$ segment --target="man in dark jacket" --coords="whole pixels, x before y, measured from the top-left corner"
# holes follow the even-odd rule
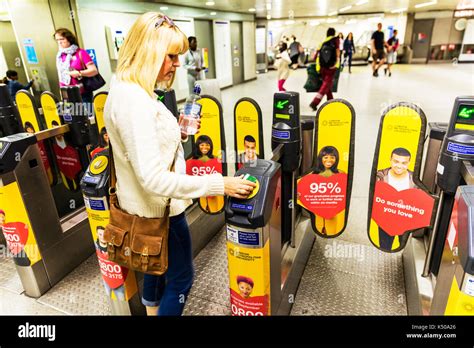
[[[18,74],[16,71],[12,70],[8,70],[6,73],[6,77],[5,82],[7,84],[11,97],[14,98],[17,92],[22,89],[26,90],[30,89],[33,84],[33,80],[31,80],[28,84],[24,85],[18,82]]]

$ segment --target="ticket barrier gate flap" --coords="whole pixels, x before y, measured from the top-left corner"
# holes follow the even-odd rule
[[[276,162],[258,159],[252,166],[245,164],[235,175],[243,175],[256,182],[257,186],[247,200],[243,200],[228,197],[225,208],[229,265],[229,277],[231,292],[231,306],[233,315],[262,315],[275,314],[281,301],[281,199],[280,195],[281,175],[281,165]],[[251,297],[239,294],[239,276],[251,280],[254,294],[252,296],[258,297],[263,304],[257,305],[251,302]],[[265,284],[257,284],[261,281]]]
[[[7,191],[15,197],[3,197],[2,203],[8,207],[6,214],[6,221],[13,216],[18,216],[19,212],[23,212],[21,221],[9,221],[13,223],[22,223],[26,230],[27,242],[23,242],[22,248],[28,245],[26,252],[29,262],[21,264],[15,262],[18,273],[27,295],[33,297],[39,297],[63,278],[92,254],[93,250],[92,240],[85,234],[88,228],[85,212],[80,209],[66,219],[60,220],[56,210],[54,201],[41,159],[40,153],[35,136],[23,133],[0,139],[2,151],[0,151],[0,176],[5,196],[7,187],[18,187]],[[8,204],[17,204],[12,208]],[[62,130],[56,129],[56,134]],[[16,229],[17,235],[22,236]]]
[[[446,240],[444,246],[440,267],[436,283],[430,315],[474,315],[474,186],[460,186],[457,192],[454,207]]]

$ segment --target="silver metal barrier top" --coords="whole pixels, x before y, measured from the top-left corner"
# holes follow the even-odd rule
[[[463,161],[463,165],[461,169],[461,173],[467,185],[474,185],[474,166],[468,161]]]
[[[57,127],[37,132],[35,134],[37,141],[41,141],[43,140],[52,138],[58,135],[61,135],[66,133],[70,131],[69,125],[62,125]]]

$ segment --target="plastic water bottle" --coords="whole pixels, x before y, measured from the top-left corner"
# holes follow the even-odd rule
[[[200,95],[201,91],[201,87],[197,84],[194,88],[193,92],[186,100],[184,108],[184,112],[183,119],[181,123],[181,131],[189,135],[193,135],[196,134],[198,130],[197,125],[197,121],[200,119],[202,106],[197,102],[201,99]]]

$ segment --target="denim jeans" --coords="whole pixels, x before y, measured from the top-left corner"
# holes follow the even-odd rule
[[[161,276],[157,276],[146,274],[144,276],[142,303],[146,306],[159,306],[158,315],[171,316],[178,316],[182,314],[186,299],[192,286],[194,274],[191,239],[184,211],[182,214],[170,218],[168,266],[167,272]]]

